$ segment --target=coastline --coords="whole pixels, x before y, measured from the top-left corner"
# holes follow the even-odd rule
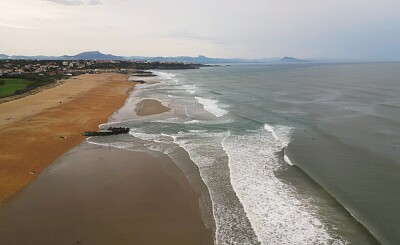
[[[5,148],[9,154],[1,154],[0,158],[18,158],[23,166],[13,171],[8,178],[14,185],[23,181],[27,188],[15,188],[15,192],[0,200],[0,240],[12,243],[26,243],[35,244],[69,242],[73,243],[78,241],[99,244],[109,244],[116,241],[125,243],[152,244],[199,244],[210,245],[214,244],[214,230],[204,219],[198,202],[204,202],[201,192],[191,185],[191,181],[173,159],[164,154],[152,152],[135,152],[82,142],[85,138],[79,134],[87,130],[96,130],[103,123],[126,102],[127,92],[135,83],[115,74],[98,74],[96,79],[105,80],[124,80],[125,86],[111,86],[112,82],[106,82],[82,92],[68,102],[62,102],[72,96],[61,93],[53,99],[54,91],[45,91],[50,96],[46,104],[27,103],[19,114],[14,111],[9,111],[15,121],[7,120],[0,125],[0,133],[7,135],[12,143]],[[139,101],[140,106],[131,112],[139,117],[157,115],[172,110],[153,98]],[[22,157],[17,155],[18,151],[12,151],[19,143],[23,148]],[[104,117],[86,118],[82,118],[82,113],[90,114],[89,117],[99,113]],[[100,107],[110,109],[107,114],[100,111]],[[84,129],[78,128],[75,124],[83,125]],[[37,161],[48,164],[38,166]],[[61,84],[58,91],[65,91]],[[191,175],[195,175],[196,170],[192,169]],[[18,236],[22,232],[27,235]],[[191,160],[186,156],[186,162]]]
[[[97,130],[99,124],[106,122],[109,116],[117,109],[123,105],[128,96],[128,92],[132,89],[135,83],[128,81],[128,75],[112,73],[99,74],[83,75],[66,80],[60,85],[26,97],[0,104],[0,132],[2,136],[0,140],[1,149],[0,160],[0,202],[5,201],[22,189],[31,181],[45,168],[66,152],[86,139],[80,133],[89,130]]]

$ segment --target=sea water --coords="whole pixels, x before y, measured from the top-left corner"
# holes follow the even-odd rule
[[[365,64],[241,64],[227,66],[202,68],[197,70],[155,71],[158,76],[157,82],[139,85],[121,109],[114,114],[110,124],[132,128],[129,135],[89,138],[89,142],[137,151],[155,151],[164,153],[171,157],[183,171],[196,189],[193,173],[187,170],[187,164],[195,164],[202,181],[207,186],[207,192],[203,192],[199,202],[206,225],[215,230],[215,244],[376,244],[378,239],[382,244],[400,244],[400,194],[400,64],[395,63]],[[137,117],[134,110],[137,103],[147,98],[159,100],[172,110],[160,115]],[[192,163],[180,161],[182,154],[188,154]]]

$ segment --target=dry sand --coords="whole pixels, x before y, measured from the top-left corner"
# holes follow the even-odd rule
[[[206,229],[199,215],[198,197],[191,187],[189,181],[175,164],[165,155],[154,157],[148,154],[92,145],[84,143],[66,154],[49,167],[34,181],[18,195],[0,208],[0,240],[7,244],[77,244],[78,237],[82,244],[108,244],[203,245],[213,244],[211,232]]]
[[[163,105],[162,104],[160,101],[151,99],[144,99],[137,104],[136,110],[136,114],[139,116],[147,116],[151,115],[160,114],[171,110],[170,108]]]
[[[127,97],[127,92],[133,87],[134,83],[128,81],[128,75],[110,73],[106,74],[83,75],[69,79],[59,86],[45,90],[39,93],[6,103],[0,104],[0,203],[20,190],[32,180],[40,172],[64,153],[84,140],[80,133],[84,131],[97,130],[99,124],[106,122],[109,116],[117,109],[123,105]]]

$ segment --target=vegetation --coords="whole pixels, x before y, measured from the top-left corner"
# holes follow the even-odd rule
[[[9,95],[14,95],[16,91],[26,89],[28,86],[28,81],[24,79],[14,78],[7,78],[5,79],[1,79],[0,82],[0,97],[11,96]]]
[[[14,95],[20,94],[31,90],[35,88],[49,84],[54,82],[57,80],[65,78],[65,76],[61,75],[49,75],[45,74],[43,75],[27,73],[25,74],[7,75],[3,75],[0,79],[0,97],[4,97]],[[1,84],[1,81],[4,81],[4,84]]]

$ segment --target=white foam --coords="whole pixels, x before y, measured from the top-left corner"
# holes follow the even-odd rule
[[[189,120],[191,121],[186,121],[185,124],[190,124],[201,123],[204,121],[196,120]]]
[[[125,149],[130,150],[128,149],[132,147],[132,143],[130,142],[102,142],[96,141],[92,138],[94,137],[88,137],[86,140],[86,142],[91,143],[89,144],[97,145],[101,146],[110,147],[121,149]]]
[[[176,135],[171,135],[163,133],[161,133],[162,136],[171,137],[174,141],[178,138],[177,137]]]
[[[169,154],[173,152],[171,143],[178,145],[187,151],[192,161],[198,166],[201,177],[208,188],[212,202],[212,209],[216,227],[216,244],[278,244],[286,245],[291,244],[347,244],[342,240],[333,238],[327,231],[325,224],[319,219],[316,208],[311,205],[306,197],[299,195],[293,187],[282,182],[275,176],[275,171],[279,170],[283,165],[278,153],[281,151],[282,143],[275,138],[270,131],[262,129],[243,135],[232,135],[228,132],[211,133],[205,130],[192,129],[187,132],[182,131],[176,134],[166,133],[154,134],[146,132],[139,128],[130,130],[130,136],[150,142],[142,144],[144,148]],[[284,135],[291,130],[282,126],[274,126],[275,133],[281,141],[290,140],[290,135]],[[110,146],[139,150],[124,142],[118,142]],[[236,204],[229,193],[239,198]],[[226,164],[230,167],[228,171],[221,166]]]
[[[226,202],[230,195],[235,195],[232,189],[229,191],[229,186],[225,185],[225,181],[229,181],[229,175],[225,172],[218,173],[219,165],[223,164],[223,158],[226,157],[222,148],[222,139],[228,135],[228,132],[214,133],[203,132],[203,133],[196,132],[186,133],[180,132],[174,140],[174,142],[187,151],[192,161],[198,166],[200,174],[209,191],[212,202],[212,206],[213,214],[216,226],[216,244],[258,244],[255,235],[251,236],[252,229],[248,225],[246,216],[241,207],[240,202],[235,203],[234,199]]]
[[[280,125],[272,126],[266,123],[265,122],[264,129],[266,130],[271,133],[271,134],[274,138],[274,139],[280,143],[281,147],[285,147],[289,144],[290,140],[290,135],[292,131],[292,128],[285,126]]]
[[[164,134],[151,134],[145,133],[135,129],[131,129],[129,133],[131,135],[137,138],[148,141],[152,142],[161,143],[166,141],[162,139],[164,138],[162,137],[168,137],[168,135]]]
[[[151,70],[151,72],[159,77],[159,78],[171,80],[175,77],[176,77],[176,74],[175,74],[164,72]]]
[[[168,118],[160,120],[154,120],[150,122],[161,123],[181,123],[182,121],[182,119],[171,117],[173,118]]]
[[[216,121],[197,120],[192,120],[184,122],[186,124],[203,124],[212,125],[225,124],[230,123],[234,120],[230,118],[225,118],[227,119],[220,120],[216,122]]]
[[[187,92],[191,94],[195,94],[196,92],[196,85],[192,84],[187,84],[183,85],[183,86]]]
[[[218,100],[207,99],[200,97],[195,97],[200,104],[202,104],[204,109],[209,112],[213,114],[217,117],[220,117],[226,115],[228,112],[229,111],[219,108],[218,104]]]
[[[282,148],[287,147],[291,140],[291,133],[292,135],[293,128],[281,125],[277,125],[273,127],[275,128],[274,129],[275,133],[278,137]]]
[[[299,195],[293,187],[282,182],[275,176],[275,172],[283,166],[278,153],[281,149],[281,145],[273,135],[270,130],[266,131],[261,130],[255,134],[243,135],[233,135],[225,138],[223,142],[223,147],[229,158],[229,164],[231,180],[232,185],[240,200],[244,208],[253,228],[262,244],[278,244],[283,245],[300,244],[346,244],[346,241],[333,238],[327,230],[326,226],[318,217],[316,208],[310,204],[306,197]]]
[[[290,159],[287,155],[285,149],[284,151],[284,161],[290,165],[293,166],[295,165]]]
[[[189,130],[189,132],[196,133],[204,133],[208,131],[206,130]]]
[[[264,129],[268,131],[272,135],[276,142],[284,151],[284,161],[288,164],[292,166],[294,165],[286,154],[285,151],[285,147],[287,147],[290,141],[290,136],[292,129],[292,128],[285,126],[278,125],[274,126],[268,125],[270,124],[264,124]]]
[[[226,156],[222,148],[222,140],[227,134],[226,132],[222,133],[209,133],[204,130],[191,130],[191,132],[180,132],[177,134],[169,134],[161,133],[161,135],[154,135],[142,132],[139,130],[132,130],[130,134],[137,138],[148,141],[158,142],[149,146],[146,145],[149,149],[156,150],[169,154],[168,148],[162,145],[167,142],[173,140],[174,143],[185,149],[188,153],[192,161],[198,166],[201,177],[208,188],[212,202],[212,209],[216,227],[216,244],[258,244],[254,239],[255,235],[252,236],[248,234],[253,232],[250,226],[246,221],[247,219],[243,209],[238,208],[237,205],[240,206],[240,202],[226,204],[227,193],[229,192],[236,197],[232,189],[229,190],[224,183],[229,182],[229,175],[227,171],[223,171],[223,175],[219,175],[216,170],[218,170],[220,162],[215,159]],[[218,175],[218,179],[214,178]]]
[[[279,138],[276,134],[272,126],[268,124],[265,124],[264,127],[267,131],[271,133],[276,140],[279,140]]]

